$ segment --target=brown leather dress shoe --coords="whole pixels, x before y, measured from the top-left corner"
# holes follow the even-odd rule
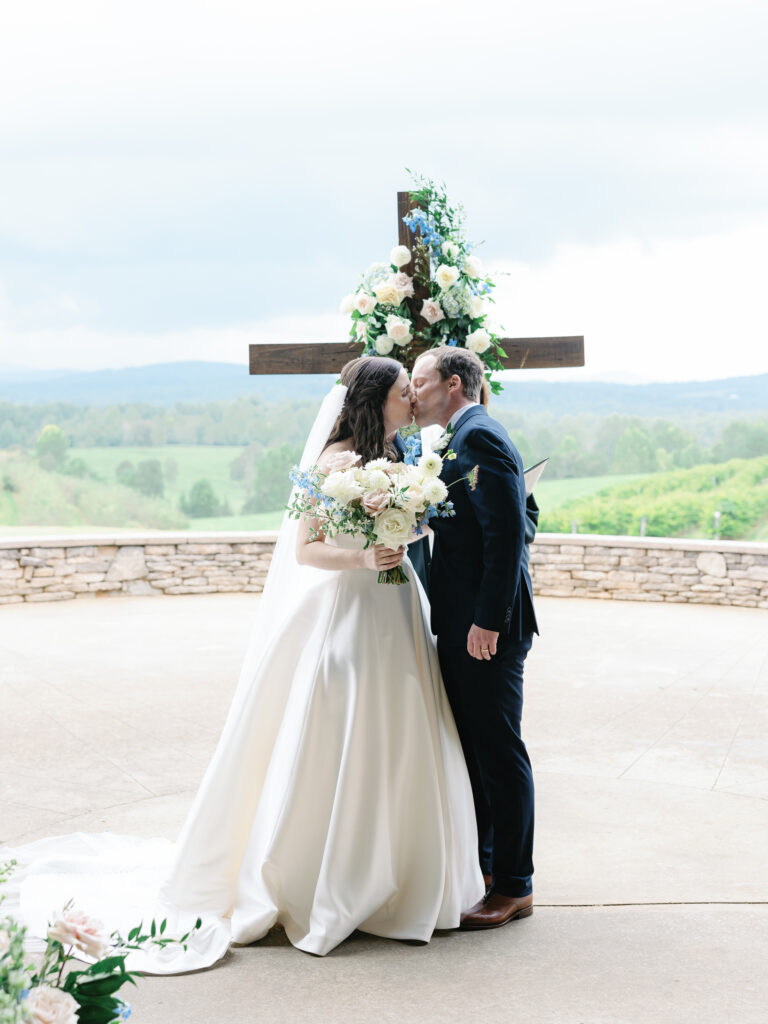
[[[508,897],[496,892],[491,892],[481,901],[461,916],[460,929],[465,930],[474,930],[495,928],[503,926],[511,921],[530,916],[533,912],[533,899],[532,894],[520,897]]]

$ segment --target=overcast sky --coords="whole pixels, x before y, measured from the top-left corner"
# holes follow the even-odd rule
[[[248,342],[263,340],[342,340],[347,329],[337,305],[371,261],[386,258],[396,239],[395,192],[408,186],[406,166],[442,180],[467,209],[469,231],[487,267],[498,274],[498,319],[510,336],[585,334],[588,366],[576,375],[612,379],[703,379],[768,371],[768,330],[764,299],[768,245],[768,4],[743,0],[457,2],[432,0],[396,5],[345,2],[111,1],[26,2],[5,6],[0,33],[0,367],[99,369],[190,358],[246,363]]]

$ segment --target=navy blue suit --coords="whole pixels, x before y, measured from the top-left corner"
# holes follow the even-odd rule
[[[538,509],[526,500],[522,461],[504,428],[479,405],[463,413],[449,446],[458,457],[444,461],[442,480],[450,486],[449,495],[454,504],[456,517],[431,520],[435,535],[430,578],[432,630],[437,636],[441,669],[463,747],[472,786],[478,825],[480,862],[483,872],[492,875],[495,890],[510,897],[531,893],[534,804],[533,775],[521,732],[523,696],[523,665],[537,628],[527,564],[526,534],[532,539]],[[473,659],[466,650],[467,635],[472,624],[499,633],[497,652],[490,661]],[[478,466],[477,484],[474,490],[460,478]]]

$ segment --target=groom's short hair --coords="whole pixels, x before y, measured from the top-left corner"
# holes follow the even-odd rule
[[[480,402],[483,388],[484,376],[484,365],[480,358],[473,352],[467,349],[456,346],[441,346],[427,350],[424,354],[435,357],[436,367],[442,379],[446,380],[455,374],[459,377],[465,395],[470,401]]]

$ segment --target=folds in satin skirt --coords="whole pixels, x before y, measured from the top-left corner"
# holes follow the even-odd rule
[[[371,571],[327,572],[296,601],[294,611],[259,648],[239,686],[217,748],[176,844],[109,835],[57,837],[6,852],[20,861],[8,908],[41,936],[48,916],[73,895],[80,910],[126,930],[142,919],[168,917],[168,934],[181,933],[200,915],[204,922],[185,952],[177,946],[129,956],[128,967],[153,973],[172,973],[210,966],[234,943],[251,943],[280,923],[295,947],[323,956],[357,929],[386,938],[428,940],[435,929],[457,927],[461,912],[481,898],[484,888],[477,860],[477,837],[471,790],[455,725],[444,693],[422,590],[406,559],[407,586],[380,585]]]

